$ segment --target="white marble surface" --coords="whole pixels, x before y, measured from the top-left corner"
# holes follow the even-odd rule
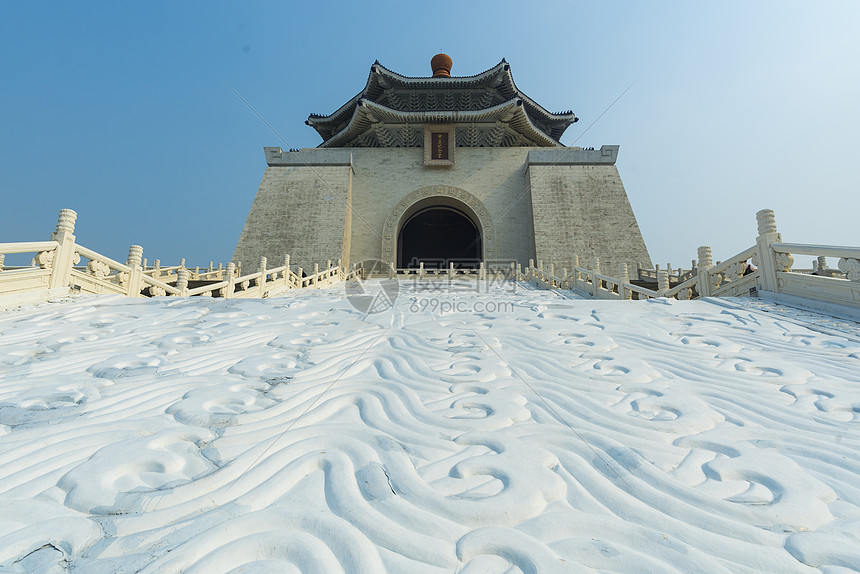
[[[469,289],[425,290],[403,283],[393,309],[367,317],[350,306],[341,288],[297,293],[270,300],[155,299],[85,296],[0,313],[0,571],[5,572],[685,572],[841,572],[860,569],[860,342],[803,326],[804,319],[701,301],[595,301],[563,299],[552,292],[495,285],[488,294]]]

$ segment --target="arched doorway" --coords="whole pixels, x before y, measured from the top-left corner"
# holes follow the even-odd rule
[[[480,231],[474,221],[466,213],[450,206],[436,205],[421,209],[410,216],[401,226],[397,240],[397,268],[418,268],[421,261],[425,268],[447,268],[451,262],[455,268],[477,268],[482,258],[482,240]]]

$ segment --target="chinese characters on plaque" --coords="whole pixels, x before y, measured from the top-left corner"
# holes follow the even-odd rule
[[[443,167],[450,167],[454,165],[455,153],[455,126],[451,124],[425,124],[424,129],[424,164],[428,166]]]
[[[437,160],[449,160],[448,147],[448,133],[446,132],[441,133],[433,132],[431,136],[432,146],[432,159]]]

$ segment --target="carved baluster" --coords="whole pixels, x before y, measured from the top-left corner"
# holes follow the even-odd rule
[[[260,293],[260,297],[264,297],[265,293],[265,287],[267,279],[267,258],[263,255],[260,260],[260,266],[259,271],[261,275],[257,281],[257,285]]]
[[[87,271],[95,277],[101,279],[105,279],[110,273],[110,267],[105,263],[101,261],[95,260],[90,260],[87,265]]]
[[[657,273],[657,279],[658,287],[657,289],[658,293],[657,297],[666,297],[666,293],[669,289],[669,274],[667,270],[659,270]]]
[[[713,265],[711,249],[709,246],[700,246],[697,251],[698,258],[697,267],[697,287],[700,297],[707,297],[711,296],[711,280],[709,274],[709,270]]]
[[[285,269],[284,274],[284,282],[285,286],[290,286],[290,274],[291,270],[290,265],[290,255],[285,253],[284,260],[284,265]]]
[[[778,291],[778,285],[776,273],[780,271],[788,271],[794,259],[789,254],[777,253],[773,252],[771,245],[782,241],[781,237],[777,230],[774,213],[771,209],[765,209],[756,213],[758,232],[756,243],[758,248],[754,263],[758,260],[760,269],[762,288],[768,291]]]
[[[601,282],[596,275],[600,274],[600,262],[598,257],[593,257],[592,264],[592,272],[591,276],[592,282],[592,294],[595,299],[598,295]]]
[[[178,276],[176,284],[176,288],[179,290],[179,294],[175,296],[184,297],[188,297],[188,285],[190,274],[188,270],[184,268],[180,268],[178,272]]]
[[[311,286],[316,287],[318,279],[319,269],[319,264],[315,262],[314,266],[313,273],[311,280]]]
[[[816,262],[816,272],[820,275],[827,275],[827,271],[828,267],[827,268],[826,256],[818,256]]]
[[[305,282],[303,277],[304,273],[303,269],[302,267],[298,267],[297,271],[298,281],[298,286],[299,288],[303,288],[305,286]]]
[[[161,275],[160,262],[159,258],[154,261],[154,270],[152,274],[152,277],[158,279]]]
[[[235,279],[234,275],[235,269],[235,264],[232,262],[228,262],[225,271],[227,285],[219,290],[220,295],[225,298],[232,298],[235,291]]]
[[[33,266],[37,266],[42,269],[51,269],[53,265],[53,261],[55,256],[55,250],[49,251],[43,251],[38,253],[33,259],[33,263],[30,264]]]
[[[130,272],[127,279],[127,295],[135,297],[140,296],[140,292],[143,286],[142,281],[143,272],[142,261],[143,248],[138,245],[130,245],[126,265],[131,268]]]
[[[630,281],[628,267],[626,263],[618,263],[618,271],[620,279],[618,290],[619,292],[619,298],[623,300],[631,298],[632,294],[626,286]]]
[[[838,267],[846,276],[849,281],[860,282],[860,259],[856,258],[851,258],[841,257],[838,263]]]
[[[529,264],[527,270],[526,276],[525,280],[531,280],[534,275],[534,259],[529,259]]]
[[[74,228],[77,215],[75,211],[68,209],[62,209],[59,213],[56,229],[51,238],[58,242],[58,246],[51,254],[50,260],[51,275],[49,279],[49,288],[67,287],[70,283],[71,271],[76,259]],[[43,259],[47,259],[46,255]]]

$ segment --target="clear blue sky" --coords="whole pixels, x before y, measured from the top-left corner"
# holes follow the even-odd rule
[[[771,207],[785,241],[860,245],[860,73],[860,2],[458,2],[230,3],[224,2],[80,3],[0,2],[0,242],[47,239],[61,207],[78,211],[78,242],[124,262],[129,243],[142,244],[147,259],[196,264],[229,260],[265,167],[262,146],[315,147],[321,138],[303,123],[309,113],[330,113],[362,89],[374,59],[405,75],[429,75],[429,57],[442,50],[454,57],[453,75],[473,75],[507,58],[519,88],[551,111],[572,109],[582,119],[561,140],[568,145],[621,144],[618,168],[654,261],[688,266],[698,245],[710,244],[718,261],[754,243],[756,210]],[[226,84],[240,92],[284,137],[285,145],[236,98]],[[586,134],[582,134],[632,82],[634,86]]]

